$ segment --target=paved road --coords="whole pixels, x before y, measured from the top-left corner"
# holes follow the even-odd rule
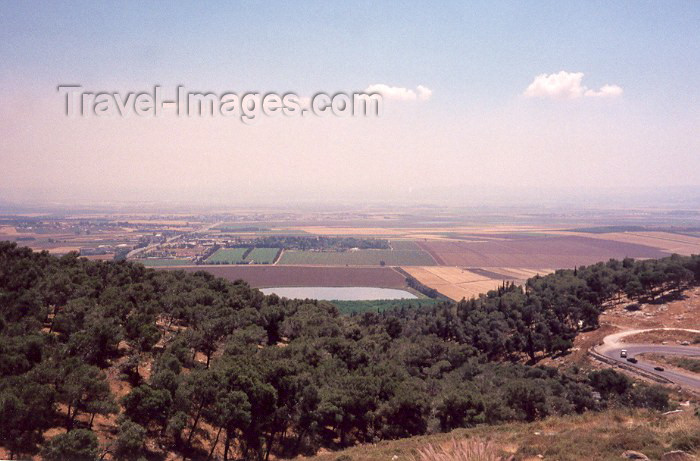
[[[700,348],[692,346],[644,344],[627,344],[620,341],[623,337],[650,330],[631,330],[609,336],[604,339],[604,344],[595,348],[597,352],[608,358],[627,365],[667,379],[676,384],[696,390],[700,392],[700,374],[682,371],[675,371],[667,368],[662,372],[654,370],[654,365],[639,359],[636,364],[631,363],[619,356],[622,349],[626,349],[628,357],[634,357],[637,355],[645,353],[653,353],[683,356],[695,356],[700,358]],[[700,333],[700,330],[685,330],[690,332]]]

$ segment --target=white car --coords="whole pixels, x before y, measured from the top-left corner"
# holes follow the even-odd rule
[[[620,357],[622,358],[626,358],[627,356],[627,351],[626,349],[622,349],[620,352]]]

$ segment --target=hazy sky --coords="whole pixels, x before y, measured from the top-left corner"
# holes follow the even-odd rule
[[[574,189],[620,186],[700,185],[700,2],[439,2],[373,2],[249,2],[159,4],[84,2],[1,2],[0,13],[0,200],[65,200],[83,202],[106,200],[192,200],[239,203],[258,200],[305,200],[429,198],[432,190],[459,190],[456,201],[474,191],[497,191],[499,186]],[[377,85],[395,88],[385,95],[384,115],[378,119],[263,118],[251,127],[235,119],[129,118],[66,118],[56,85],[73,83],[94,91],[144,91],[159,83],[169,95],[179,83],[192,90],[247,92],[295,92],[306,97],[318,92],[353,92]]]

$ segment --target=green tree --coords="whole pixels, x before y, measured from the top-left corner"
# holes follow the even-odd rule
[[[0,444],[8,449],[11,458],[18,454],[31,454],[35,452],[37,444],[43,441],[43,431],[49,428],[54,415],[54,393],[51,387],[27,380],[24,376],[0,381]]]
[[[547,400],[546,392],[542,385],[530,380],[524,380],[520,379],[511,383],[506,387],[505,394],[506,402],[515,410],[520,413],[525,420],[531,421],[548,415]]]
[[[113,414],[118,411],[104,374],[99,368],[87,364],[78,365],[73,361],[66,361],[62,370],[57,387],[59,399],[67,405],[66,424],[67,430],[71,430],[80,411],[90,413],[90,426],[96,414]]]
[[[631,389],[629,398],[634,406],[651,409],[659,411],[667,411],[671,406],[669,400],[669,391],[661,386],[638,385]]]
[[[115,444],[115,459],[131,460],[137,459],[144,451],[147,432],[144,427],[126,418],[120,422],[117,437]]]
[[[475,392],[465,389],[459,388],[448,392],[439,402],[436,407],[436,416],[440,423],[440,427],[442,431],[447,432],[460,427],[470,427],[485,421],[485,406],[480,396]]]
[[[122,399],[122,405],[124,406],[125,414],[135,422],[147,428],[151,422],[155,422],[165,428],[171,410],[172,402],[172,398],[169,392],[164,389],[155,389],[147,384],[142,384],[134,389]]]
[[[190,444],[195,433],[200,419],[211,406],[215,404],[219,388],[219,384],[216,380],[218,376],[209,370],[196,371],[189,374],[185,379],[182,386],[179,388],[177,398],[178,402],[182,402],[182,408],[186,408],[192,419],[192,423],[187,436],[187,444]]]
[[[47,442],[42,450],[42,458],[47,461],[63,461],[67,460],[76,461],[94,461],[98,459],[99,453],[99,446],[97,437],[94,432],[84,429],[78,429],[54,437]]]
[[[592,387],[601,394],[604,399],[607,399],[614,395],[620,396],[626,393],[631,387],[632,383],[627,377],[611,369],[602,369],[604,370],[594,371],[589,374],[589,381]]]
[[[430,398],[423,388],[423,383],[419,380],[412,380],[399,384],[391,399],[380,408],[379,415],[383,421],[383,433],[388,438],[398,438],[424,434],[427,429],[427,421],[430,411]]]

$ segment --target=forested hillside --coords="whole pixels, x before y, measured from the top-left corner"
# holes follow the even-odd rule
[[[155,271],[133,263],[88,261],[73,254],[59,258],[0,242],[0,444],[10,457],[39,454],[45,459],[150,458],[173,452],[191,459],[267,459],[271,454],[286,457],[354,444],[472,426],[591,411],[617,405],[667,409],[669,396],[660,388],[637,385],[611,370],[586,373],[576,369],[561,371],[522,364],[548,354],[566,352],[578,330],[597,327],[599,313],[624,292],[628,297],[653,299],[700,280],[700,258],[675,256],[656,261],[613,261],[530,279],[524,287],[506,285],[477,299],[418,308],[343,316],[330,303],[265,296],[242,282],[231,283],[203,272]],[[114,379],[124,383],[129,391],[119,397],[111,391]],[[107,421],[110,431],[93,433],[95,417]]]

